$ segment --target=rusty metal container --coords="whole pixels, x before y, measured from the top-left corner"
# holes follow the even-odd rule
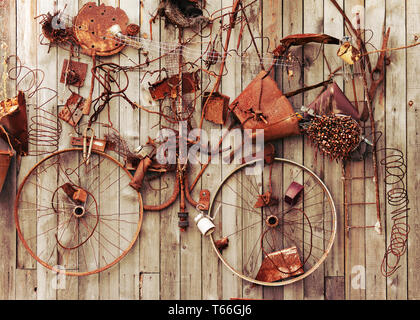
[[[1,125],[0,127],[0,132],[4,133],[6,136],[9,145],[9,149],[7,150],[0,150],[0,192],[1,194],[6,179],[11,160],[14,154],[14,152],[9,138],[6,131],[5,130]]]
[[[11,143],[14,149],[18,154],[23,155],[27,155],[29,147],[29,140],[28,125],[26,109],[26,103],[25,96],[23,92],[19,92],[18,96],[12,99],[0,102],[0,110],[8,110],[5,114],[0,115],[0,123],[6,130],[10,137]],[[0,131],[0,138],[7,139],[6,135]]]
[[[253,130],[253,137],[255,137],[257,129],[264,129],[265,141],[270,141],[295,135],[300,135],[299,120],[290,102],[279,89],[276,82],[272,79],[266,71],[262,71],[234,101],[229,107],[230,110],[241,123],[243,128]]]
[[[299,275],[304,273],[303,267],[296,247],[292,247],[268,254],[264,259],[262,263],[259,271],[256,278],[257,281],[273,282],[285,279],[290,277]]]

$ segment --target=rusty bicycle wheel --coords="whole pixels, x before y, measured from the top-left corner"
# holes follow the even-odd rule
[[[141,228],[143,215],[143,205],[141,195],[129,186],[132,176],[118,161],[104,153],[93,151],[88,162],[83,161],[82,149],[75,148],[59,151],[48,156],[33,167],[23,180],[18,190],[14,212],[17,231],[20,241],[17,250],[26,250],[39,263],[50,270],[71,276],[85,276],[101,272],[115,265],[123,259],[136,242]]]
[[[258,161],[249,162],[236,168],[224,179],[213,196],[210,206],[209,215],[216,227],[215,231],[209,238],[218,257],[229,270],[239,277],[254,284],[268,286],[282,286],[301,280],[314,273],[326,258],[332,247],[336,232],[336,209],[330,193],[320,178],[311,170],[295,162],[285,159],[276,158],[271,165],[261,165],[261,170],[256,170]]]

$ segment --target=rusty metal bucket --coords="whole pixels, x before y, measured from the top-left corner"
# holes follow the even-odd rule
[[[280,90],[275,82],[266,71],[262,71],[248,86],[229,107],[230,111],[235,115],[242,125],[243,129],[252,129],[254,139],[258,128],[264,130],[265,142],[296,135],[302,134],[299,127],[299,119],[290,102]]]
[[[6,135],[8,142],[9,146],[9,150],[0,150],[0,192],[1,194],[6,179],[11,160],[14,154],[13,148],[8,135],[4,128],[0,125],[0,131]]]

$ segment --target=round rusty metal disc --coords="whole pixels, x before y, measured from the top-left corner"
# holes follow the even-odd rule
[[[91,56],[95,55],[102,56],[110,56],[119,53],[125,46],[125,45],[115,40],[108,30],[114,25],[118,24],[121,28],[123,34],[126,34],[126,30],[129,23],[129,19],[125,12],[121,9],[103,5],[98,6],[93,2],[89,2],[82,7],[74,21],[74,32],[75,36],[83,50],[83,52]]]

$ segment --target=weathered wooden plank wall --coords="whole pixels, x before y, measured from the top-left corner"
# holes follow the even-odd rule
[[[371,229],[354,229],[346,233],[343,207],[342,172],[341,163],[334,163],[315,155],[307,139],[302,137],[289,138],[276,142],[278,155],[304,164],[316,172],[324,180],[331,191],[337,207],[338,227],[335,244],[326,261],[317,271],[303,281],[281,288],[264,288],[250,285],[236,277],[217,260],[210,243],[197,232],[190,216],[191,226],[187,232],[180,232],[178,225],[178,202],[162,212],[146,212],[138,242],[120,263],[100,274],[79,278],[66,277],[64,286],[54,286],[56,276],[39,265],[27,254],[16,236],[12,212],[15,191],[23,176],[41,157],[24,158],[20,166],[20,175],[16,176],[16,164],[11,167],[5,189],[0,196],[0,232],[1,236],[0,259],[0,299],[7,299],[225,299],[236,298],[269,299],[420,299],[420,279],[418,273],[420,266],[418,196],[419,178],[417,167],[419,160],[419,121],[418,110],[420,102],[419,73],[420,47],[390,53],[391,63],[387,70],[386,80],[375,100],[375,116],[377,128],[384,133],[378,147],[396,147],[405,152],[408,172],[406,181],[410,200],[409,222],[411,226],[408,250],[397,273],[387,280],[380,273],[380,263],[389,240],[392,223],[389,213],[393,210],[385,202],[384,174],[380,169],[381,204],[384,233],[380,236]],[[0,1],[2,12],[0,22],[3,26],[1,38],[8,46],[8,54],[17,54],[25,65],[43,69],[47,75],[44,84],[58,91],[59,97],[46,106],[55,113],[68,97],[59,79],[63,59],[68,58],[68,52],[63,50],[39,45],[40,25],[32,18],[52,10],[54,1],[26,0]],[[252,23],[252,31],[263,36],[257,39],[257,46],[263,51],[274,48],[282,37],[298,33],[326,33],[339,38],[346,34],[342,17],[329,0],[262,0],[246,11]],[[372,45],[368,49],[381,47],[383,25],[391,28],[390,46],[395,47],[413,44],[420,36],[420,3],[416,0],[339,0],[338,2],[350,17],[360,8],[365,28],[374,31],[364,34]],[[341,63],[336,56],[336,48],[327,46],[320,53],[317,46],[310,45],[296,49],[295,53],[307,66],[290,80],[281,67],[273,71],[273,75],[284,92],[324,80],[330,74],[322,54],[336,66]],[[111,116],[114,125],[132,145],[143,145],[149,136],[157,135],[159,125],[167,125],[156,115],[133,109],[121,100],[112,101]],[[158,19],[150,35],[149,20],[159,4],[154,0],[102,0],[96,2],[120,7],[128,13],[130,21],[141,25],[141,36],[164,42],[177,42],[178,31]],[[223,79],[221,92],[234,99],[259,72],[259,66],[251,67],[230,61],[227,65],[228,74]],[[358,180],[351,183],[349,202],[373,202],[375,198],[373,181]],[[143,74],[131,72],[129,97],[145,106],[154,105],[145,85],[140,85]],[[199,187],[212,190],[234,166],[213,164],[208,168],[200,182]],[[351,225],[373,225],[376,221],[375,206],[358,206],[349,209]],[[364,161],[351,163],[347,168],[346,176],[373,176],[373,169],[370,158]],[[145,58],[134,48],[126,48],[124,54],[103,60],[124,64],[143,62]],[[152,191],[143,194],[144,203],[157,204],[171,195],[172,188]],[[88,0],[70,1],[58,0],[60,9],[67,3],[66,14],[74,16]],[[296,110],[312,101],[318,94],[317,90],[291,98]],[[136,205],[132,203],[110,203],[103,197],[100,205],[124,212],[131,212]],[[207,2],[207,10],[211,12],[223,8],[226,13],[233,0],[220,0]],[[70,131],[64,126],[59,148],[68,148]],[[247,50],[251,38],[245,29],[239,51]],[[353,95],[351,86],[338,77],[337,82],[349,96]],[[240,28],[234,28],[230,47],[236,50]],[[215,79],[203,74],[201,88],[205,89]],[[217,129],[221,135],[222,127],[209,123],[204,123],[205,130]],[[363,88],[360,82],[357,86],[358,100],[364,100]],[[233,201],[241,201],[227,191],[221,196]],[[39,201],[43,196],[43,190],[34,188],[33,193]],[[142,81],[146,84],[157,79],[154,75],[146,75]],[[83,97],[88,95],[89,89],[86,85],[78,91]],[[223,228],[228,230],[230,225],[241,221],[223,221]],[[173,178],[163,178],[158,183],[163,186],[171,182]],[[11,82],[7,93],[13,96],[15,83]],[[247,243],[235,243],[237,247],[247,251]],[[48,244],[38,243],[38,253]],[[122,193],[117,185],[109,192]],[[79,61],[90,62],[85,56],[79,56]],[[199,113],[193,118],[196,125],[200,120]],[[193,48],[198,51],[202,47],[198,42]],[[376,63],[377,56],[372,54],[372,64]],[[29,108],[29,116],[35,115],[33,108]],[[41,94],[37,101],[46,101]],[[24,225],[31,232],[32,225]],[[90,72],[85,83],[90,83]],[[253,47],[248,52],[255,54]],[[45,184],[55,183],[52,179]],[[42,232],[39,228],[32,233]]]

